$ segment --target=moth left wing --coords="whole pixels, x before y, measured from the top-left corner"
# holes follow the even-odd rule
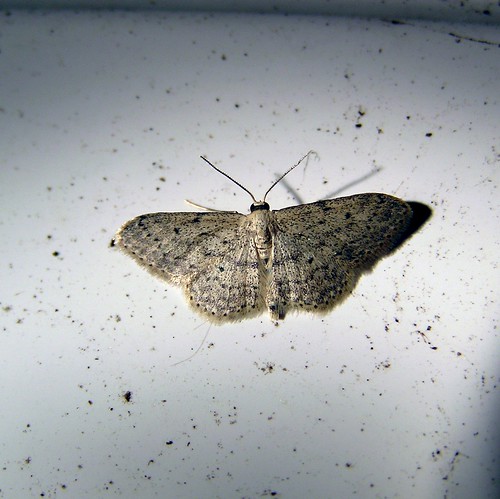
[[[272,315],[276,318],[283,318],[289,309],[300,309],[312,311],[328,311],[343,299],[354,287],[361,273],[393,249],[400,239],[411,219],[412,213],[408,204],[397,198],[385,194],[367,193],[291,207],[273,212],[276,224],[272,273],[267,291],[266,301]]]
[[[312,242],[313,248],[321,252],[325,247],[328,254],[343,262],[349,268],[368,267],[393,249],[408,226],[412,216],[411,208],[405,201],[389,195],[377,193],[360,194],[291,207],[274,212],[280,231],[300,240],[306,239]]]

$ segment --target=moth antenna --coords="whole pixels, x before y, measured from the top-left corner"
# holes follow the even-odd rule
[[[299,161],[292,166],[274,182],[271,186],[266,192],[263,199],[263,202],[265,202],[267,196],[272,189],[287,175],[298,166],[302,163],[303,160],[308,159],[311,154],[317,155],[316,151],[311,150],[303,156]]]
[[[227,174],[223,171],[218,168],[209,161],[209,160],[202,156],[199,156],[214,169],[237,185],[246,192],[250,195],[254,203],[258,203],[253,194],[246,188]]]

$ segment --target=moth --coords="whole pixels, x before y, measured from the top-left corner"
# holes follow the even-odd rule
[[[301,311],[325,314],[342,301],[354,288],[360,276],[396,247],[401,240],[412,218],[412,208],[403,200],[383,193],[365,193],[272,210],[266,200],[268,194],[278,182],[304,160],[310,152],[272,184],[261,201],[257,201],[251,192],[203,157],[210,166],[236,184],[251,196],[253,202],[247,215],[231,211],[189,212],[165,212],[145,214],[128,221],[117,232],[114,242],[119,248],[154,275],[171,284],[181,287],[191,308],[210,321],[218,324],[252,318],[267,310],[272,320],[283,320],[289,312]]]

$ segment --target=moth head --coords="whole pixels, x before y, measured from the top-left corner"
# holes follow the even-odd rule
[[[258,201],[260,202],[254,202],[250,207],[250,212],[252,213],[256,211],[263,210],[269,211],[270,210],[270,206],[267,202],[263,201]]]

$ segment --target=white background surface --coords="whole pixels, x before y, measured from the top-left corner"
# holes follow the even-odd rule
[[[210,0],[50,0],[0,0],[0,7],[7,8],[82,9],[136,9],[196,11],[285,14],[311,14],[343,16],[357,16],[396,19],[444,20],[448,21],[498,24],[500,20],[500,5],[493,0],[355,0],[290,0]]]
[[[30,14],[15,12],[0,19],[0,191],[2,236],[0,362],[0,496],[5,497],[306,497],[498,497],[498,299],[499,35],[495,27],[435,24],[396,25],[380,21],[268,16],[96,13]],[[352,297],[326,317],[293,316],[276,326],[267,317],[211,329],[188,309],[179,291],[156,280],[107,244],[122,222],[143,212],[186,210],[184,198],[222,209],[247,211],[251,198],[210,169],[197,157],[203,153],[260,197],[275,178],[311,148],[321,159],[295,172],[267,198],[274,209],[295,203],[292,188],[309,203],[362,179],[341,193],[381,191],[431,206],[434,216],[398,251],[361,280]],[[194,358],[174,366],[198,349],[208,329],[208,338]],[[364,180],[374,166],[383,168]],[[130,403],[122,395],[131,390]]]

